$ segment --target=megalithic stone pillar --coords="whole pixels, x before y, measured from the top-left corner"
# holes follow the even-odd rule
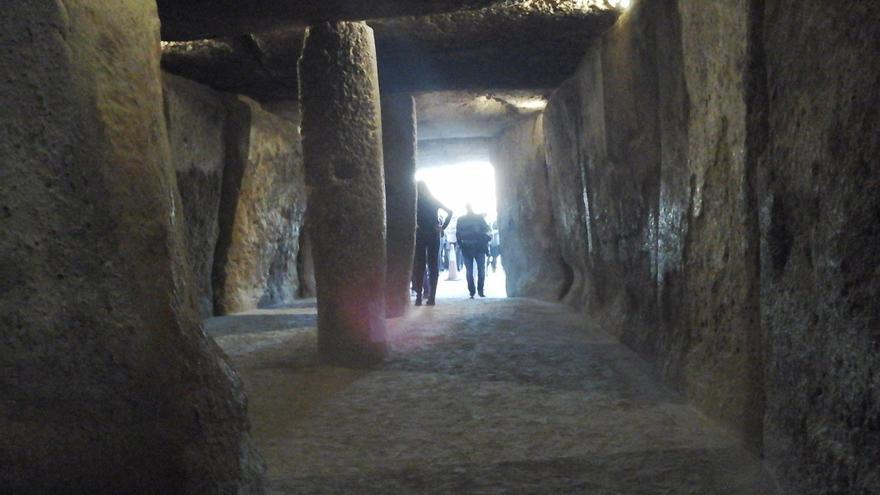
[[[358,367],[381,361],[386,352],[385,309],[384,301],[386,256],[385,203],[380,102],[373,31],[364,22],[328,22],[310,26],[299,65],[304,159],[308,183],[312,188],[309,205],[318,302],[318,337],[319,357],[323,363]]]
[[[416,188],[414,177],[416,165],[417,137],[416,114],[414,99],[409,95],[382,95],[382,115],[387,228],[386,312],[386,316],[393,317],[404,315],[410,303],[409,299],[415,242]]]

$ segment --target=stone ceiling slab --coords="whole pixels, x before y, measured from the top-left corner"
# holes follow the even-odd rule
[[[409,90],[488,89],[492,88],[517,89],[554,87],[573,74],[590,41],[607,30],[621,13],[606,0],[506,0],[488,8],[419,17],[402,17],[369,21],[375,32],[381,83],[385,88],[397,91]]]
[[[176,41],[201,39],[245,34],[283,28],[297,27],[302,28],[310,23],[328,20],[362,20],[370,18],[381,18],[405,15],[414,16],[485,7],[500,0],[268,0],[157,0],[162,25],[162,39]]]
[[[502,0],[497,5],[483,9],[425,16],[376,19],[369,21],[375,32],[381,85],[386,92],[411,92],[437,90],[484,90],[553,88],[573,74],[589,42],[612,25],[620,13],[603,0]],[[217,89],[245,94],[262,100],[296,98],[296,61],[302,46],[304,28],[285,28],[244,35],[186,42],[164,43],[163,67],[170,72],[211,85]]]
[[[419,138],[426,140],[489,137],[494,137],[513,121],[523,116],[542,111],[546,104],[546,97],[549,91],[535,90],[495,91],[443,91],[419,93],[415,95],[417,109]]]

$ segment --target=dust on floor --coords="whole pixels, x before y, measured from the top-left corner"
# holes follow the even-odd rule
[[[208,330],[231,357],[248,390],[253,434],[268,464],[270,494],[315,493],[399,494],[406,493],[772,494],[778,492],[759,460],[687,405],[681,397],[657,383],[645,362],[610,336],[584,323],[584,317],[563,306],[524,299],[440,300],[437,306],[414,308],[407,317],[390,321],[391,354],[385,363],[367,371],[318,365],[313,306],[252,313],[208,321]]]

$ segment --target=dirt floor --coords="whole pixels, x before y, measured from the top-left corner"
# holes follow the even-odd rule
[[[267,461],[270,494],[348,493],[371,494],[438,493],[738,494],[770,494],[778,492],[758,460],[653,378],[645,362],[605,333],[585,325],[583,317],[562,306],[523,299],[441,299],[437,306],[414,308],[409,316],[391,321],[391,355],[385,363],[371,370],[354,370],[317,365],[314,302],[310,300],[291,308],[264,310],[209,320],[205,328],[229,354],[244,379],[249,395],[253,434]]]

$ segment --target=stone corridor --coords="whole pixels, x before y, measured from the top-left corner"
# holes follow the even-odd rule
[[[583,317],[564,306],[526,299],[446,300],[431,308],[417,308],[406,317],[390,321],[391,343],[389,360],[367,371],[317,365],[314,301],[280,309],[262,310],[207,320],[206,329],[231,358],[246,383],[253,436],[268,465],[268,493],[486,493],[769,494],[778,492],[759,460],[689,406],[680,396],[662,386],[642,359],[597,327],[585,325]]]

